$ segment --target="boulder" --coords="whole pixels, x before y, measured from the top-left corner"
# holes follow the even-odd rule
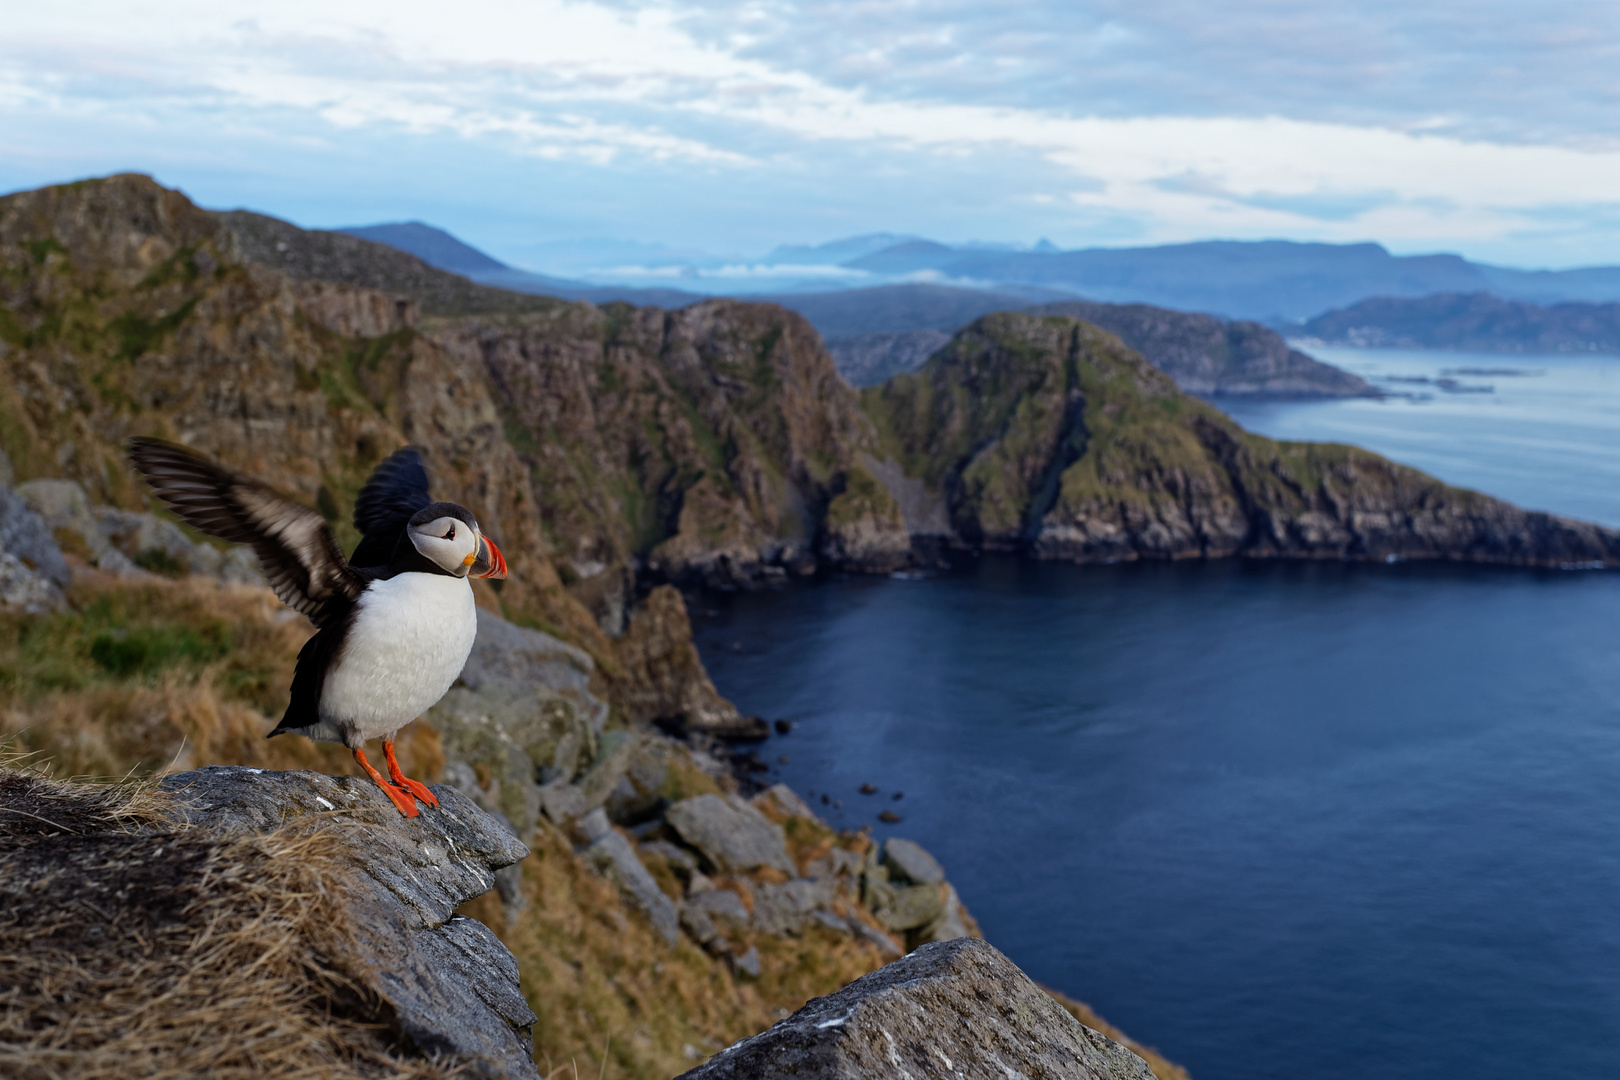
[[[945,911],[944,885],[916,885],[893,887],[892,896],[885,898],[886,902],[875,910],[876,917],[890,931],[904,931],[923,927],[942,917]]]
[[[601,727],[607,716],[607,705],[590,693],[587,682],[594,665],[586,653],[537,631],[521,628],[481,609],[476,643],[457,684],[426,716],[442,740],[447,762],[443,775],[487,811],[506,817],[519,837],[528,836],[542,809],[556,823],[575,817],[592,807],[570,783],[598,755]]]
[[[931,944],[854,982],[834,994],[814,1000],[764,1032],[730,1046],[679,1080],[866,1080],[873,1077],[1019,1077],[1028,1080],[1153,1080],[1146,1062],[1121,1045],[1082,1025],[996,949],[978,938]]]
[[[404,1036],[421,1052],[467,1062],[475,1076],[537,1078],[529,1029],[536,1019],[520,992],[516,960],[483,923],[453,914],[457,907],[494,886],[494,872],[527,856],[527,848],[452,786],[433,786],[441,804],[412,819],[401,818],[385,795],[369,781],[303,771],[278,773],[249,768],[214,766],[165,778],[161,788],[179,798],[181,820],[219,834],[266,833],[299,818],[342,837],[352,854],[357,881],[355,927],[375,988],[393,1008]]]
[[[892,880],[900,879],[915,884],[936,885],[945,882],[945,872],[937,860],[928,852],[915,842],[899,838],[890,838],[884,843],[882,863],[889,868]]]
[[[752,803],[763,811],[776,813],[784,817],[799,817],[814,821],[820,820],[808,804],[795,792],[785,784],[778,783],[752,797]]]
[[[593,732],[601,733],[608,716],[608,705],[590,693],[589,683],[596,664],[587,652],[540,631],[518,626],[480,607],[475,645],[461,674],[460,683],[474,692],[496,683],[544,686],[553,694],[574,704]]]
[[[829,878],[799,879],[779,884],[761,884],[755,890],[754,920],[761,929],[774,934],[799,934],[821,912],[829,913],[836,899],[836,882]],[[840,919],[837,929],[846,929]]]
[[[0,485],[0,606],[35,614],[61,607],[65,601],[62,590],[69,580],[69,571],[51,531],[20,495]]]
[[[685,902],[686,909],[693,912],[699,912],[720,927],[738,930],[748,927],[751,922],[749,911],[737,894],[729,889],[713,889],[689,897]]]
[[[668,810],[665,818],[685,842],[702,853],[713,866],[725,872],[744,872],[764,866],[776,868],[791,876],[797,876],[797,869],[785,848],[785,832],[746,801],[734,795],[722,796],[706,794],[676,802]]]
[[[179,525],[150,513],[129,511],[110,507],[93,507],[91,513],[100,529],[113,545],[144,569],[173,575],[188,574],[210,576],[229,584],[265,586],[266,582],[256,557],[248,546],[232,545],[222,551],[204,541],[192,539]]]
[[[946,941],[961,937],[976,936],[974,930],[969,926],[964,910],[954,886],[946,883],[943,909],[939,917],[921,928],[918,933],[918,938],[923,942]]]
[[[606,878],[615,883],[635,907],[640,910],[671,947],[678,942],[680,930],[680,916],[674,902],[660,889],[655,880],[639,859],[627,839],[620,833],[610,828],[585,849],[584,855],[588,863]]]
[[[74,481],[55,479],[38,479],[19,485],[17,491],[49,529],[59,532],[66,532],[83,544],[88,560],[98,568],[113,573],[123,574],[136,572],[137,566],[114,545],[93,512],[84,489]]]

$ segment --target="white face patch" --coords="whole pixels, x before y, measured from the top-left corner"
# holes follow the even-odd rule
[[[460,576],[465,576],[478,549],[479,539],[476,528],[455,517],[445,516],[423,524],[409,526],[407,532],[416,550],[445,571]]]

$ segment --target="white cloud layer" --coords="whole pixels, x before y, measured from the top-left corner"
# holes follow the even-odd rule
[[[689,243],[704,230],[737,246],[828,238],[826,230],[900,228],[957,240],[1000,227],[999,238],[1156,242],[1216,236],[1383,240],[1401,248],[1449,247],[1532,262],[1620,261],[1620,143],[1596,107],[1620,104],[1613,72],[1619,37],[1612,4],[1549,3],[1535,12],[1496,0],[1470,5],[1358,4],[1355,11],[1253,0],[1219,8],[1158,0],[1136,3],[748,3],[655,5],[477,0],[453,8],[414,2],[126,3],[85,0],[69,8],[7,1],[0,71],[0,179],[15,184],[65,178],[51,168],[147,168],[169,178],[195,170],[212,191],[255,173],[253,155],[273,153],[262,174],[305,161],[306,183],[382,185],[405,152],[430,172],[394,181],[401,194],[481,178],[491,200],[543,196],[545,210],[516,199],[495,216],[558,228],[570,206],[589,207],[595,225],[638,221],[637,192],[689,215],[663,239]],[[466,194],[436,219],[470,214]],[[237,183],[244,195],[289,182]],[[319,192],[302,192],[291,203],[318,208]],[[433,196],[413,216],[436,217]],[[1512,84],[1538,82],[1514,99]]]

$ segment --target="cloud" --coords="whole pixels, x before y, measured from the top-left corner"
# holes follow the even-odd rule
[[[1078,240],[1280,236],[1485,246],[1548,234],[1542,206],[1587,206],[1602,221],[1620,201],[1620,147],[1609,140],[1616,34],[1599,34],[1591,7],[1558,0],[1529,11],[1501,0],[1454,7],[1378,1],[1332,7],[1281,0],[1242,0],[1216,9],[1179,0],[1077,3],[834,0],[816,5],[777,0],[640,4],[562,0],[470,0],[451,12],[417,0],[211,4],[188,0],[141,4],[84,0],[67,13],[47,5],[17,6],[0,49],[0,146],[51,145],[58,160],[77,130],[85,146],[108,130],[148,132],[150,153],[169,163],[236,153],[232,169],[252,171],[251,155],[275,144],[382,178],[391,162],[367,162],[368,148],[416,146],[426,159],[477,156],[492,199],[542,168],[552,207],[602,201],[593,228],[614,217],[608,194],[733,214],[790,228],[756,242],[812,238],[805,226],[913,229],[960,241],[967,227]],[[441,176],[467,176],[471,168],[445,160]],[[696,222],[676,242],[702,235]]]

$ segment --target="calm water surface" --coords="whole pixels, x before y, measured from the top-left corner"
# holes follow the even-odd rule
[[[1531,509],[1545,510],[1620,527],[1620,356],[1533,356],[1307,347],[1309,354],[1359,375],[1381,389],[1404,397],[1320,403],[1221,403],[1221,407],[1251,431],[1283,439],[1340,441],[1362,446],[1428,472],[1451,483],[1480,490]]]
[[[765,594],[703,594],[693,604],[701,650],[720,689],[746,711],[799,721],[761,750],[791,785],[842,802],[830,819],[914,838],[938,854],[989,938],[1036,978],[1073,994],[1191,1068],[1196,1080],[1380,1078],[1610,1078],[1620,1073],[1620,574],[1223,562],[1212,565],[1077,567],[996,558],[919,580],[828,579]],[[1270,434],[1358,441],[1491,493],[1618,524],[1616,394],[1599,362],[1526,360],[1411,353],[1439,368],[1509,366],[1550,370],[1526,397],[1491,395],[1436,394],[1430,401],[1269,407]],[[1544,399],[1565,383],[1588,387],[1561,444]],[[1537,453],[1558,466],[1539,488],[1520,467]],[[1444,428],[1427,462],[1399,447],[1424,444],[1423,426]],[[884,807],[905,815],[897,827],[875,822]]]

